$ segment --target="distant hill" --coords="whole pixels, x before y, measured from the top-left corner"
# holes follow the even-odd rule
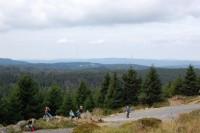
[[[127,69],[131,67],[137,70],[141,70],[149,68],[147,66],[132,64],[102,64],[98,63],[84,62],[63,62],[53,63],[49,62],[43,63],[34,63],[22,61],[13,60],[9,59],[0,59],[0,66],[16,66],[22,69],[31,69],[48,70],[69,70],[67,71],[76,70],[91,70],[95,69],[115,70]]]
[[[24,61],[19,61],[5,58],[0,58],[0,65],[4,66],[13,65],[24,65],[28,63]]]
[[[137,70],[141,70],[146,69],[150,66],[154,65],[155,67],[164,68],[178,69],[179,68],[187,68],[190,64],[194,66],[196,68],[200,68],[200,61],[174,60],[158,60],[142,59],[138,59],[118,58],[108,58],[88,59],[77,59],[57,60],[43,60],[21,61],[9,59],[0,58],[0,66],[17,66],[21,68],[29,68],[41,69],[41,70],[45,69],[64,70],[76,70],[95,69],[103,69],[114,70],[127,69],[131,67]]]
[[[103,64],[135,64],[145,66],[151,66],[153,65],[157,67],[168,68],[185,68],[189,66],[190,64],[196,67],[196,68],[200,68],[200,61],[181,60],[164,60],[146,59],[139,59],[121,58],[96,58],[92,59],[67,59],[49,60],[33,60],[29,62],[36,63],[53,63],[66,62],[64,63],[71,62],[87,62]]]

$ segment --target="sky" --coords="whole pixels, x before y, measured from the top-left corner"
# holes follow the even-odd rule
[[[169,59],[192,60],[200,60],[200,0],[13,0],[0,0],[0,58],[27,59],[49,60],[54,59],[97,58],[132,58],[155,59]]]

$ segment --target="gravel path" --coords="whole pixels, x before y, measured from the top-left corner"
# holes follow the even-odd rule
[[[117,115],[112,115],[103,119],[106,122],[120,122],[132,120],[138,120],[138,119],[151,117],[156,118],[163,120],[168,120],[176,118],[179,114],[184,113],[190,112],[194,110],[200,109],[200,104],[191,104],[187,105],[182,105],[166,107],[159,108],[155,108],[144,110],[139,110],[132,112],[131,111],[130,118],[128,119],[126,119],[126,115],[125,113],[115,114]]]

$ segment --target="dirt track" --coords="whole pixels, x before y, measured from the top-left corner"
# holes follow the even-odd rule
[[[179,114],[184,113],[190,112],[194,110],[200,109],[200,104],[191,104],[187,105],[182,105],[166,107],[159,108],[155,108],[144,110],[139,110],[131,112],[130,117],[129,119],[126,119],[126,115],[125,113],[115,114],[117,115],[112,115],[103,119],[106,122],[120,122],[132,120],[136,120],[138,119],[152,117],[157,118],[163,120],[175,119]]]

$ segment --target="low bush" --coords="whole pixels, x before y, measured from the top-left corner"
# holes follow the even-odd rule
[[[95,129],[96,130],[101,128],[95,124],[89,123],[87,123],[85,124],[80,125],[75,128],[74,127],[73,133],[93,133]]]
[[[158,128],[162,122],[161,120],[154,118],[143,118],[145,119],[141,119],[137,121],[136,120],[136,124],[140,126],[142,128]]]

